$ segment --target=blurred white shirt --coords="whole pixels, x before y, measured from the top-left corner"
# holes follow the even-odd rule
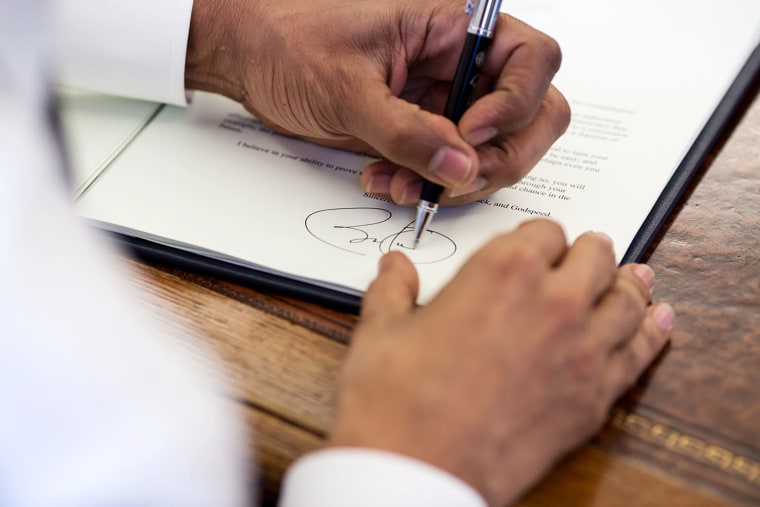
[[[95,91],[176,104],[185,103],[184,62],[192,0],[132,1],[59,0],[48,5],[43,0],[4,0],[0,5],[0,309],[0,502],[4,507],[211,506],[251,505],[251,473],[246,466],[249,451],[241,416],[224,396],[218,377],[179,346],[179,339],[157,325],[136,302],[106,241],[75,217],[64,182],[61,161],[48,121],[47,80],[55,68],[58,82]],[[322,450],[297,461],[284,483],[281,507],[324,506],[484,506],[484,502],[470,487],[442,471],[404,456],[362,449]]]

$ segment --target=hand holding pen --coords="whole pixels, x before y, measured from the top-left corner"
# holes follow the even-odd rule
[[[185,74],[187,87],[220,93],[237,100],[274,130],[332,147],[375,154],[382,159],[367,166],[361,176],[362,190],[406,206],[418,204],[424,179],[446,187],[439,201],[442,206],[469,203],[521,179],[557,139],[569,123],[569,108],[564,98],[550,83],[561,62],[560,48],[551,37],[504,13],[499,13],[492,41],[481,70],[476,99],[456,123],[442,114],[464,45],[471,17],[464,13],[464,0],[355,0],[312,0],[308,3],[232,0],[240,20],[225,20],[211,0],[194,2]],[[309,23],[299,22],[308,14]]]
[[[367,167],[362,176],[364,191],[387,197],[402,205],[420,204],[415,233],[419,241],[440,199],[441,205],[456,205],[472,202],[518,181],[533,167],[569,124],[569,108],[563,96],[550,83],[560,64],[561,54],[555,41],[512,17],[499,12],[499,1],[480,0],[468,5],[469,17],[459,3],[458,22],[448,31],[462,35],[437,55],[436,68],[426,61],[418,67],[425,70],[428,80],[438,79],[426,89],[427,95],[410,100],[407,93],[399,96],[422,105],[415,125],[407,121],[383,122],[381,127],[386,132],[396,131],[395,144],[379,150],[386,158]],[[410,65],[408,85],[414,82],[420,72]],[[427,42],[435,42],[434,30],[429,30]],[[430,26],[443,17],[439,14]]]
[[[443,113],[446,118],[457,124],[474,99],[477,82],[486,59],[487,52],[491,44],[498,15],[500,10],[501,0],[477,0],[477,4],[469,0],[464,13],[471,14],[471,18],[462,52],[453,81],[451,90]],[[421,237],[438,209],[440,197],[444,190],[443,186],[429,181],[425,181],[422,188],[420,200],[418,204],[414,232],[414,249],[418,244]]]

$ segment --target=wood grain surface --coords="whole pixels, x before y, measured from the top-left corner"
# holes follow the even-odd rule
[[[652,250],[648,261],[657,274],[657,298],[671,302],[677,312],[677,322],[670,346],[634,389],[620,399],[601,434],[564,461],[520,503],[526,506],[717,506],[760,505],[760,98],[756,93],[732,134],[710,160]],[[202,337],[187,344],[205,361],[204,347],[211,346],[220,356],[231,387],[230,398],[245,413],[252,433],[251,456],[257,467],[262,504],[274,505],[283,472],[296,457],[320,446],[329,429],[336,377],[356,320],[353,316],[169,267],[129,261],[135,272],[133,279],[141,295],[166,318]]]

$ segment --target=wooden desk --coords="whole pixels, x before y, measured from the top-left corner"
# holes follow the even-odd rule
[[[760,505],[760,95],[756,97],[739,124],[682,205],[648,260],[658,276],[658,297],[673,303],[679,319],[669,349],[634,389],[619,402],[601,434],[560,465],[520,503],[526,506],[583,506],[658,505],[677,506]],[[258,459],[265,505],[274,504],[283,470],[298,456],[321,445],[331,418],[334,383],[355,319],[350,316],[175,269],[134,263],[138,273],[134,279],[148,297],[158,296],[162,308],[178,317],[182,325],[201,331],[226,362],[234,390],[230,397],[244,409],[258,445],[250,451]]]

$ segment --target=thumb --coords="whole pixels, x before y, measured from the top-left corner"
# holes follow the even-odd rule
[[[419,288],[419,282],[416,270],[413,265],[406,256],[399,252],[390,252],[381,258],[378,265],[378,274],[367,290],[363,298],[360,316],[363,324],[373,326],[378,325],[382,326],[385,322],[408,314],[414,310]]]
[[[395,96],[385,83],[365,87],[366,92],[348,120],[350,133],[366,142],[392,163],[410,169],[424,178],[449,188],[459,188],[467,185],[474,179],[478,169],[478,159],[475,149],[463,139],[454,123],[443,116],[423,110],[417,105]]]

